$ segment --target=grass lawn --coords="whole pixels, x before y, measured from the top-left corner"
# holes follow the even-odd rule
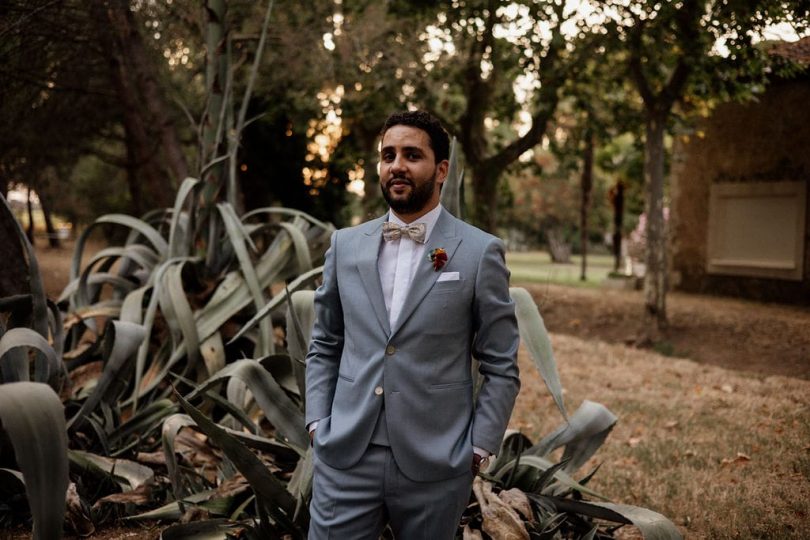
[[[511,283],[552,283],[584,287],[594,287],[599,285],[613,268],[613,257],[609,255],[587,255],[586,281],[580,281],[580,274],[581,256],[572,254],[571,263],[565,264],[553,263],[548,253],[543,251],[530,251],[528,252],[507,252],[506,261],[511,273]]]
[[[810,381],[778,376],[762,377],[659,355],[653,352],[557,334],[551,334],[568,410],[572,413],[584,399],[601,402],[619,417],[618,424],[589,464],[582,467],[583,474],[599,463],[603,464],[589,485],[615,502],[643,506],[664,514],[690,539],[805,539],[810,529],[810,399]],[[510,426],[527,434],[534,442],[560,424],[562,420],[523,346],[519,355],[522,385]]]

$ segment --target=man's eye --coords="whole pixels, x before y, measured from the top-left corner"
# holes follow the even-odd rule
[[[408,159],[415,160],[420,159],[421,155],[420,153],[416,152],[412,152],[407,154]]]

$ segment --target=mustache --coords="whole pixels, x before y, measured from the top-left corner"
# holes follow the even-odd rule
[[[413,181],[403,176],[396,176],[389,179],[386,183],[386,188],[391,188],[394,182],[402,182],[407,184],[412,187],[414,186]]]

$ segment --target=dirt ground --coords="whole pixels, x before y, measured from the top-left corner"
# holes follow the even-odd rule
[[[678,293],[667,295],[669,327],[664,340],[655,347],[656,351],[666,356],[687,358],[697,362],[762,375],[779,375],[810,380],[810,308],[760,303],[735,299]],[[628,291],[575,288],[548,284],[544,285],[525,285],[535,298],[549,332],[568,335],[587,340],[599,340],[607,343],[633,345],[640,334],[643,312],[643,294],[639,291]]]

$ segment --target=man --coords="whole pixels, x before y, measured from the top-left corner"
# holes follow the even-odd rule
[[[306,422],[314,443],[315,466],[309,539],[377,539],[387,522],[398,539],[452,539],[470,495],[471,482],[484,458],[498,450],[520,386],[516,361],[519,338],[501,241],[453,217],[439,205],[440,188],[448,173],[449,138],[439,122],[425,111],[393,114],[382,128],[380,186],[391,211],[386,216],[334,233],[326,258],[322,284],[315,296],[316,319],[307,360]],[[483,383],[474,404],[470,357],[479,359]]]

